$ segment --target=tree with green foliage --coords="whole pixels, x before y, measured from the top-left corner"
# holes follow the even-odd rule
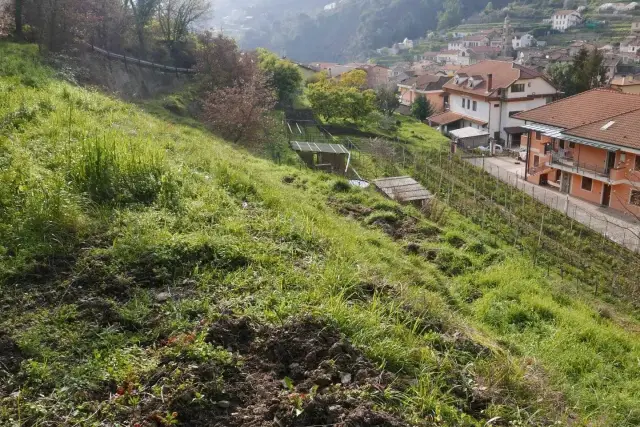
[[[604,65],[604,55],[598,50],[589,51],[583,47],[576,55],[571,64],[552,64],[548,71],[553,83],[564,92],[564,95],[569,96],[577,94],[594,88],[601,87],[606,83],[606,79],[607,71]]]
[[[357,84],[358,80],[343,80],[339,81],[323,78],[321,81],[311,84],[307,87],[307,97],[314,111],[328,121],[335,119],[343,120],[347,120],[357,123],[362,121],[374,111],[376,107],[376,93],[372,90],[362,90],[352,84]]]
[[[337,81],[340,86],[353,88],[362,89],[366,88],[367,84],[367,73],[363,70],[357,69],[340,75]]]
[[[397,88],[383,86],[378,88],[376,92],[376,102],[378,110],[384,114],[388,116],[392,116],[395,111],[399,108],[400,104]]]
[[[419,120],[423,121],[434,113],[434,110],[430,102],[424,95],[419,95],[411,106],[411,112],[412,116]]]
[[[443,29],[452,27],[457,25],[461,22],[462,16],[462,5],[460,0],[445,0],[444,5],[444,10],[438,13],[438,29]]]
[[[484,14],[489,14],[493,12],[494,10],[494,8],[492,3],[490,0],[490,3],[489,1],[484,9]]]
[[[290,103],[294,95],[301,90],[301,86],[303,78],[298,66],[289,60],[281,59],[267,49],[261,48],[257,49],[260,68],[266,76],[268,83],[276,92],[279,104],[286,104]]]

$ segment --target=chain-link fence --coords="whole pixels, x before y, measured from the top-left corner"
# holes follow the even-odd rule
[[[482,158],[474,157],[465,157],[466,161],[489,172],[493,176],[525,193],[546,205],[564,214],[570,219],[577,221],[605,237],[636,252],[640,252],[640,224],[634,225],[632,220],[617,218],[618,214],[611,212],[598,214],[584,208],[581,202],[574,201],[567,195],[558,193],[525,181],[523,176],[509,171],[496,165],[486,162]]]

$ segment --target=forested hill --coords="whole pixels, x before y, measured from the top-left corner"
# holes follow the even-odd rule
[[[285,7],[278,9],[278,14],[267,19],[258,16],[253,29],[245,34],[242,43],[245,48],[265,47],[284,54],[298,61],[338,61],[358,58],[370,50],[390,45],[406,38],[417,38],[438,27],[438,14],[446,9],[462,18],[485,8],[487,2],[482,0],[342,0],[333,10],[314,13],[296,13],[296,5],[292,10]],[[492,2],[494,7],[502,7],[507,1]]]

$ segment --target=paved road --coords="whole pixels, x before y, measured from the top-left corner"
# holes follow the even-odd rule
[[[503,157],[468,158],[467,161],[477,166],[482,167],[488,172],[505,182],[516,187],[549,206],[562,212],[577,221],[612,240],[633,250],[640,252],[640,222],[632,217],[607,208],[584,201],[575,197],[560,193],[553,188],[537,186],[523,180],[525,167],[524,163],[516,161],[515,159]]]

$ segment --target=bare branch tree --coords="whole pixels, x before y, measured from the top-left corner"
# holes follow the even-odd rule
[[[152,19],[161,0],[126,0],[131,8],[133,14],[135,27],[140,47],[141,52],[146,52],[145,28]]]
[[[268,134],[273,122],[270,112],[276,104],[276,98],[265,77],[262,73],[257,70],[252,79],[246,82],[240,82],[231,87],[224,87],[210,92],[203,102],[203,119],[214,131],[233,142],[242,142],[247,145],[256,145],[264,141]]]
[[[211,2],[208,0],[161,0],[158,10],[158,21],[165,40],[171,44],[183,40],[188,33],[190,27],[208,14],[211,10]]]

